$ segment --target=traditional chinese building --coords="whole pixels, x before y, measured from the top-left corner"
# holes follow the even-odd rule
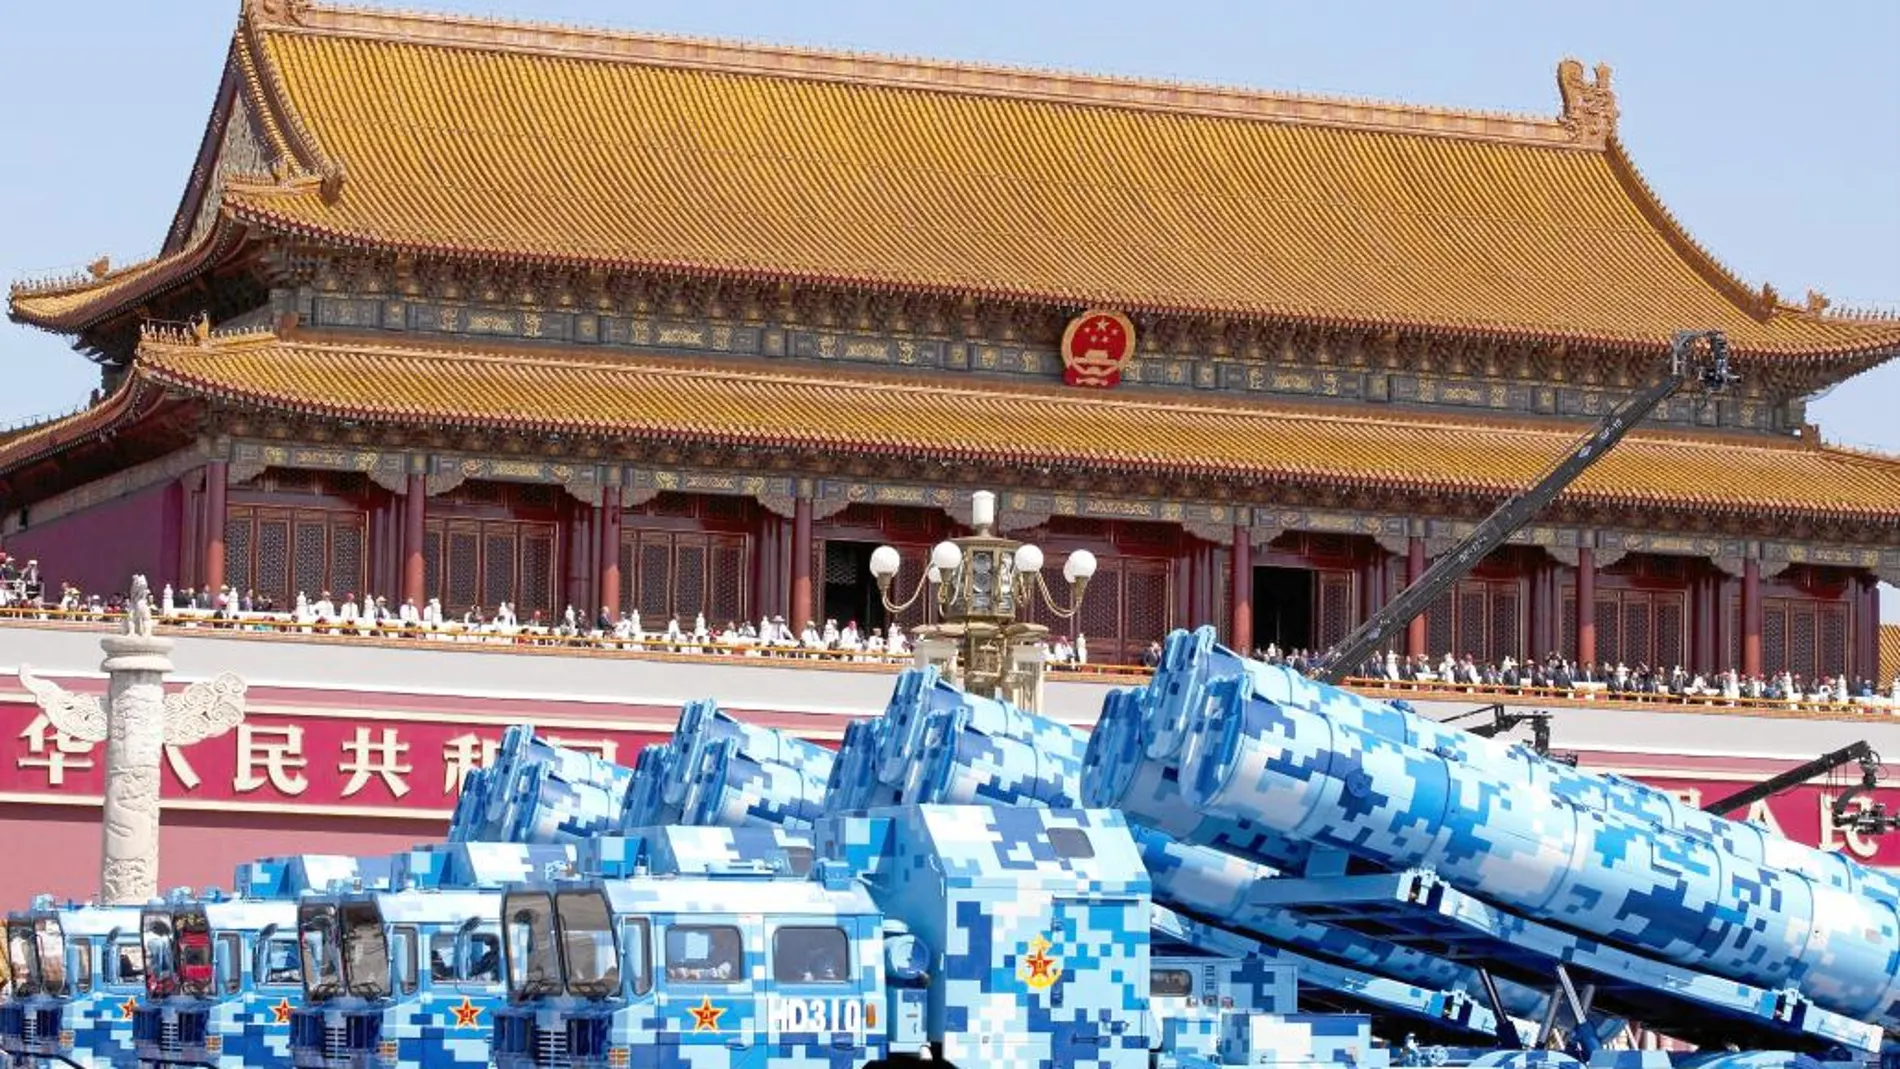
[[[1386,599],[1657,369],[1675,330],[1725,330],[1744,381],[1730,397],[1678,396],[1406,635],[1408,651],[1576,658],[1764,672],[1873,674],[1878,663],[1876,578],[1900,579],[1900,460],[1823,445],[1803,400],[1900,352],[1900,323],[1845,315],[1741,281],[1688,237],[1618,143],[1609,70],[1561,63],[1555,117],[1499,115],[254,0],[244,6],[195,166],[157,257],[12,291],[13,319],[68,335],[103,371],[102,401],[0,443],[6,545],[86,584],[115,588],[133,568],[180,587],[249,587],[283,600],[328,588],[467,605],[740,618],[883,620],[866,560],[885,541],[912,561],[967,520],[968,490],[999,490],[1004,527],[1057,553],[1086,546],[1103,561],[1078,623],[1096,660],[1127,660],[1171,626],[1217,620],[1235,645],[1325,646]]]

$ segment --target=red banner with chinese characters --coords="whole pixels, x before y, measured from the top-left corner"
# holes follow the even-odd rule
[[[167,807],[292,809],[308,812],[360,812],[367,816],[426,817],[450,812],[466,771],[490,764],[509,721],[480,715],[460,718],[424,712],[405,719],[391,714],[324,710],[295,713],[253,711],[233,732],[186,747],[166,747],[162,764],[162,792]],[[0,742],[6,757],[0,764],[0,801],[50,801],[53,794],[68,802],[103,794],[104,747],[58,734],[35,705],[0,703]],[[538,735],[615,762],[632,763],[641,746],[670,738],[671,717],[661,712],[634,723],[569,720],[538,726]]]
[[[263,703],[236,730],[185,748],[167,747],[162,768],[163,796],[169,808],[331,813],[345,816],[427,818],[448,814],[468,770],[490,764],[505,728],[526,718],[504,712],[452,712],[441,708],[367,711],[348,707],[287,707]],[[103,746],[80,742],[53,731],[44,714],[21,695],[0,705],[0,802],[83,804],[97,799],[103,790]],[[1821,782],[1799,786],[1731,816],[1764,824],[1799,843],[1840,851],[1868,864],[1900,867],[1900,834],[1874,836],[1857,833],[1832,819],[1832,805],[1845,788]],[[632,763],[642,745],[668,740],[679,710],[654,706],[621,706],[589,716],[535,715],[537,734],[617,763]],[[1696,767],[1702,760],[1685,758],[1678,769],[1615,770],[1672,792],[1696,807],[1751,786],[1762,777]],[[739,714],[835,745],[840,717],[761,712]],[[1900,809],[1900,788],[1882,788],[1858,803]],[[572,713],[556,701],[541,707]]]

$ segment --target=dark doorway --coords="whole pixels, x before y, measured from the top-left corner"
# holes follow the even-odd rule
[[[856,620],[861,634],[868,635],[869,629],[884,627],[887,619],[869,565],[871,555],[876,547],[875,543],[826,540],[825,545],[825,560],[818,626],[822,629],[825,620],[835,620],[840,629]],[[799,621],[792,625],[801,629],[805,622]]]
[[[1297,649],[1312,649],[1313,640],[1314,572],[1305,569],[1278,567],[1258,567],[1254,569],[1253,592],[1254,622],[1254,644],[1264,650],[1269,644],[1276,645],[1285,654]]]

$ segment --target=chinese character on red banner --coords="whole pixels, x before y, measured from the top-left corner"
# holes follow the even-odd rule
[[[302,752],[304,728],[297,726],[271,727],[240,723],[237,729],[237,768],[233,786],[240,793],[254,792],[267,784],[280,793],[290,796],[302,795],[310,784],[301,771],[308,763]]]
[[[382,728],[380,739],[371,739],[371,729],[357,726],[353,738],[343,746],[347,759],[339,765],[338,772],[350,777],[340,797],[352,797],[365,788],[372,778],[381,778],[393,796],[399,799],[408,794],[410,789],[402,777],[412,772],[412,766],[401,761],[410,745],[400,741],[397,728]]]
[[[187,792],[195,790],[202,781],[184,755],[181,747],[167,744],[164,748],[164,757],[173,774]]]
[[[491,767],[497,755],[499,746],[498,740],[484,738],[471,732],[456,736],[446,741],[443,748],[443,757],[445,769],[444,792],[450,794],[458,794],[469,772],[476,768]]]
[[[32,720],[18,737],[26,740],[29,756],[17,759],[16,765],[20,770],[35,769],[44,770],[49,787],[59,787],[65,784],[67,770],[84,771],[95,767],[91,755],[96,743],[76,739],[62,731],[55,729],[43,711]]]

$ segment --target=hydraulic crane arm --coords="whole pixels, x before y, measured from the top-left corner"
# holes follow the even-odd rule
[[[1842,798],[1836,812],[1837,817],[1841,816],[1852,798],[1864,789],[1869,789],[1879,781],[1880,760],[1866,741],[1860,741],[1798,766],[1715,802],[1703,806],[1704,811],[1718,816],[1746,807],[1846,765],[1858,762],[1862,770],[1863,785]]]
[[[1679,331],[1672,342],[1669,367],[1658,381],[1619,404],[1591,433],[1577,443],[1539,482],[1504,502],[1455,549],[1440,558],[1401,593],[1330,650],[1308,671],[1311,678],[1333,683],[1354,671],[1393,634],[1420,614],[1547,505],[1660,404],[1692,380],[1715,392],[1733,384],[1725,338],[1717,331]],[[1696,344],[1707,341],[1707,359],[1697,355]]]

